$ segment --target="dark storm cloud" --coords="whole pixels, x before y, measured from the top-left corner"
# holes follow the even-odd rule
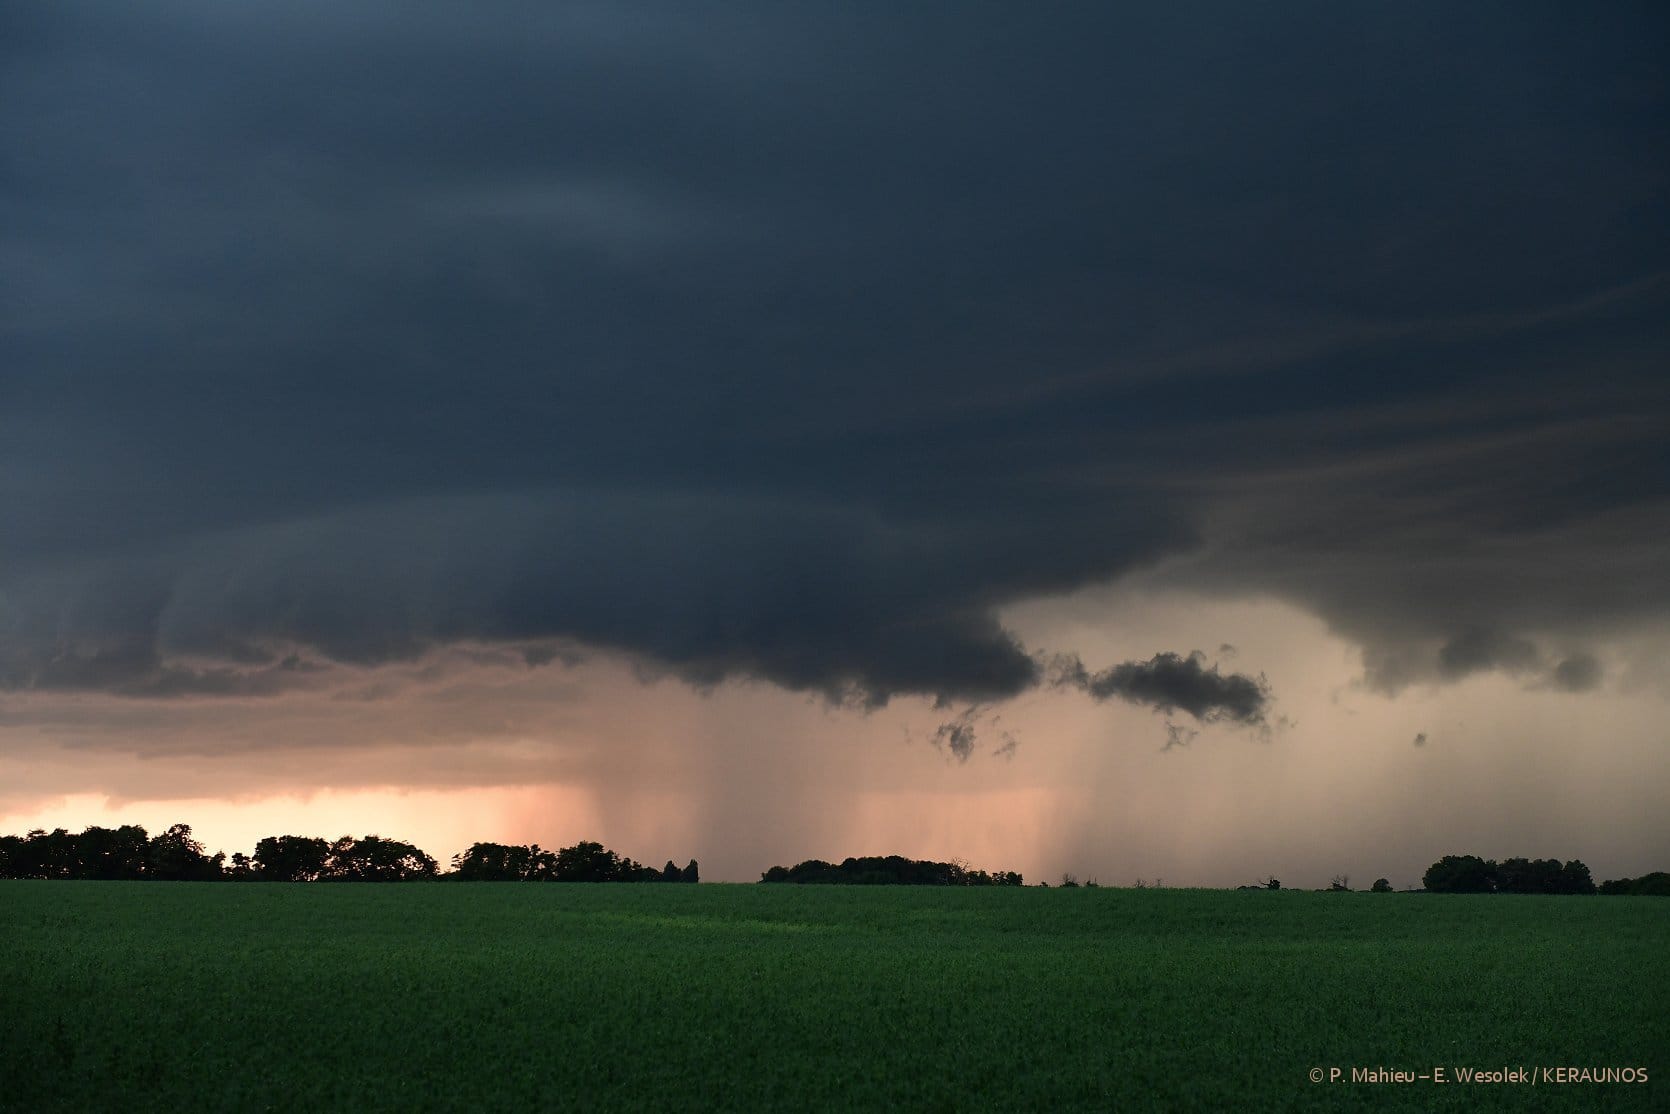
[[[27,582],[8,615],[0,681],[14,687],[102,687],[133,682],[172,657],[270,659],[306,646],[340,662],[368,664],[417,658],[435,646],[457,641],[531,641],[564,635],[592,646],[643,654],[701,685],[744,674],[843,700],[877,701],[901,691],[978,696],[1009,696],[1034,684],[1038,664],[988,613],[965,602],[979,587],[932,559],[960,531],[984,532],[980,523],[897,527],[861,514],[698,496],[641,497],[549,492],[533,495],[411,501],[280,526],[249,528],[145,560],[97,562]],[[521,659],[539,663],[561,653],[536,644]],[[53,647],[44,674],[35,647]]]
[[[1262,724],[1271,693],[1263,679],[1235,673],[1222,675],[1216,665],[1207,668],[1203,654],[1197,650],[1186,657],[1170,652],[1159,653],[1147,661],[1124,662],[1093,674],[1075,662],[1057,673],[1058,683],[1081,688],[1098,701],[1116,698],[1170,714],[1181,709],[1202,723],[1223,720],[1252,725]],[[1179,736],[1168,733],[1168,746],[1179,743]]]
[[[1294,598],[1364,646],[1370,681],[1386,689],[1500,669],[1574,689],[1592,675],[1552,650],[1667,613],[1670,430],[1660,371],[1670,359],[1670,149],[1662,9],[1384,8],[1210,6],[1206,14],[964,6],[957,11],[570,5],[419,13],[391,4],[174,4],[9,4],[0,21],[0,366],[0,684],[195,694],[285,683],[283,659],[383,663],[463,640],[624,651],[702,685],[739,675],[864,703],[911,691],[971,702],[1010,696],[1041,680],[1038,664],[997,622],[998,607],[1154,565],[1189,588]],[[1242,690],[1190,697],[1200,709],[1239,719],[1252,697]]]

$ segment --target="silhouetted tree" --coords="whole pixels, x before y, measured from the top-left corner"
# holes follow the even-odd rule
[[[555,874],[556,857],[535,844],[528,846],[478,842],[452,860],[453,877],[461,881],[535,881],[550,880]]]
[[[1423,884],[1428,891],[1455,893],[1486,893],[1495,890],[1496,863],[1470,855],[1457,856],[1446,855],[1427,869],[1423,878]]]
[[[254,873],[259,880],[285,882],[312,882],[325,875],[330,860],[331,845],[323,839],[285,835],[262,838],[256,845],[253,859]]]
[[[1392,892],[1392,887],[1388,879],[1384,878],[1378,878],[1373,883],[1371,887],[1371,892],[1379,893]]]
[[[1558,892],[1574,894],[1593,894],[1598,891],[1589,869],[1581,860],[1570,860],[1561,867],[1560,888]]]
[[[91,826],[75,838],[75,877],[105,880],[132,880],[146,877],[149,839],[144,828],[132,824],[115,829]]]
[[[621,873],[621,863],[615,854],[596,842],[582,841],[575,846],[561,849],[557,852],[555,877],[557,881],[572,882],[606,882],[618,880]]]
[[[346,835],[333,842],[322,879],[332,881],[379,882],[394,882],[433,878],[436,874],[435,860],[409,843],[369,834],[358,841]]]
[[[50,832],[39,829],[32,830],[26,834],[22,877],[42,879],[66,879],[75,877],[77,860],[74,836],[61,827]]]
[[[681,882],[693,884],[699,882],[699,869],[698,862],[692,858],[681,872],[677,880]]]
[[[219,878],[225,853],[218,853],[212,857],[205,855],[203,845],[194,839],[189,824],[175,824],[159,835],[152,838],[146,847],[146,875],[151,878],[167,881],[201,881]]]

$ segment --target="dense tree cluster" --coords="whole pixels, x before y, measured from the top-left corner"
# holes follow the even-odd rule
[[[203,846],[192,838],[190,826],[178,823],[152,838],[143,827],[128,825],[113,829],[93,826],[76,835],[63,829],[31,831],[24,836],[0,836],[0,878],[134,880],[139,879],[179,881],[213,880],[222,876],[225,854],[206,855]]]
[[[658,882],[698,882],[699,876],[698,863],[693,859],[681,870],[670,860],[659,871],[604,848],[600,843],[583,841],[577,845],[554,852],[541,849],[537,844],[526,846],[479,842],[454,858],[447,879],[465,881]]]
[[[664,869],[649,868],[589,841],[555,851],[479,842],[453,860],[452,872],[439,873],[436,860],[410,843],[374,835],[333,840],[289,835],[266,837],[257,843],[253,855],[207,854],[187,825],[179,824],[152,838],[143,827],[130,825],[114,829],[91,827],[76,835],[63,829],[31,831],[24,836],[0,836],[0,878],[35,879],[306,882],[393,882],[435,879],[467,881],[697,882],[699,869],[694,859],[682,870],[669,861]]]
[[[1608,880],[1600,884],[1598,892],[1603,895],[1626,896],[1670,896],[1670,872],[1657,871],[1635,878],[1627,878]]]
[[[1447,855],[1429,867],[1422,882],[1428,891],[1455,893],[1591,894],[1597,891],[1588,867],[1577,859],[1563,863],[1553,859],[1531,860],[1516,857],[1499,862],[1470,855]]]
[[[912,860],[899,856],[848,858],[838,865],[819,860],[808,860],[789,868],[775,866],[764,872],[760,881],[771,883],[892,885],[1022,886],[1022,876],[1015,872],[990,873],[970,869],[965,864]]]

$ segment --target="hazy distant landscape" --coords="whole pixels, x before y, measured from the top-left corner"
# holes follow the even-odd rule
[[[1670,1017],[1670,934],[1661,900],[1009,887],[476,885],[350,886],[0,882],[0,1108],[23,1111],[114,1109],[476,1109],[865,1108],[1049,1110],[1290,1108],[1309,1104],[1425,1109],[1661,1109],[1664,1081],[1536,1085],[1349,1082],[1351,1067],[1423,1071],[1566,1065],[1661,1070]],[[1311,1083],[1314,1068],[1345,1070],[1338,1082]]]

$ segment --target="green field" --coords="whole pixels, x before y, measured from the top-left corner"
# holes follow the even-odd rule
[[[0,1108],[26,1110],[276,1110],[806,1108],[1053,1109],[1546,1108],[1670,1109],[1670,902],[1660,899],[1086,889],[504,884],[327,885],[1,882],[0,899]],[[1648,1084],[1312,1084],[1309,1070],[1378,1066],[1422,1072],[1522,1066],[1645,1067]]]

